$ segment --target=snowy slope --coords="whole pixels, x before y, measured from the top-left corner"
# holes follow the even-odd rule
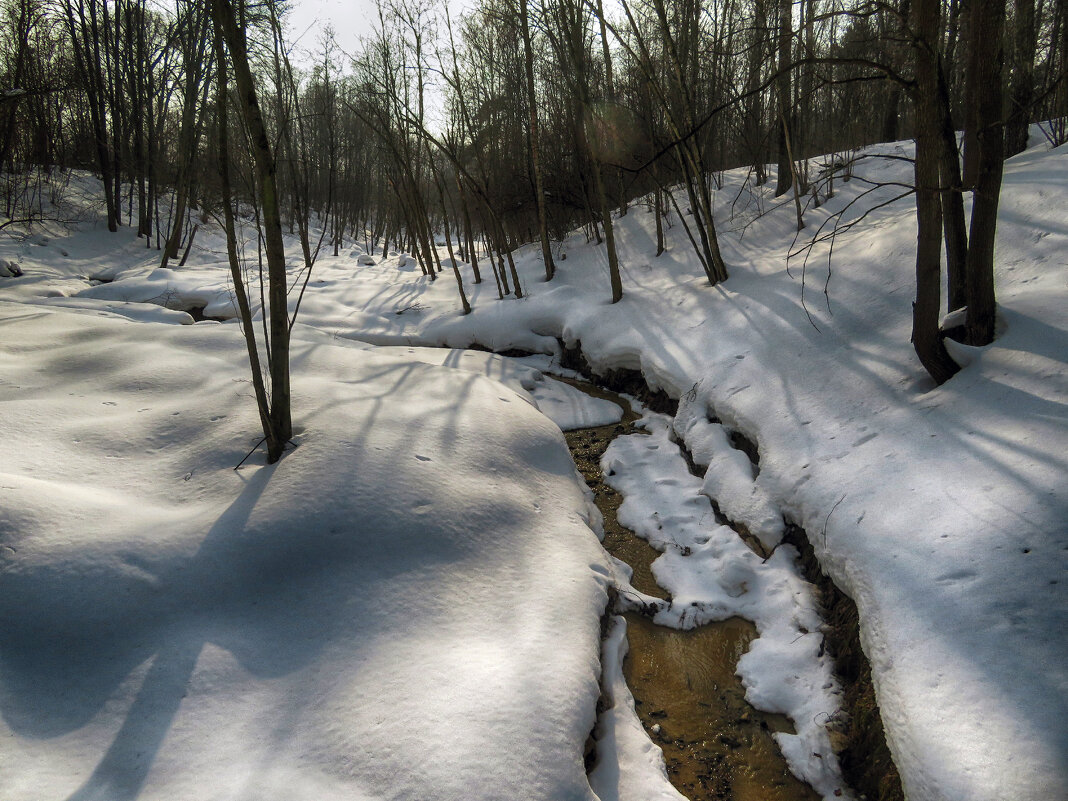
[[[237,327],[165,325],[0,301],[0,436],[5,444],[0,489],[0,799],[474,799],[592,799],[581,759],[599,690],[599,625],[609,567],[588,523],[589,507],[559,430],[516,394],[482,376],[350,347],[295,343],[298,447],[275,466],[235,466],[259,436]]]

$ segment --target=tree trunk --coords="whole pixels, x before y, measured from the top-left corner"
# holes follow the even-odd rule
[[[779,76],[776,81],[776,93],[782,124],[778,126],[778,166],[776,186],[774,196],[779,197],[789,191],[793,184],[793,173],[787,140],[789,130],[792,126],[791,82],[788,70],[791,60],[792,18],[792,0],[779,0],[779,20],[777,38]]]
[[[1027,145],[1034,93],[1034,65],[1036,41],[1035,0],[1015,0],[1015,27],[1011,87],[1006,128],[1005,156],[1009,157],[1025,150]]]
[[[947,311],[953,311],[966,305],[965,280],[967,265],[968,240],[963,198],[963,188],[956,133],[952,125],[949,92],[941,60],[938,66],[938,92],[936,112],[938,116],[939,134],[939,152],[942,218],[945,240],[948,291],[947,296]]]
[[[977,94],[979,86],[978,77],[984,67],[979,61],[981,52],[977,46],[977,32],[982,26],[983,0],[968,0],[964,6],[964,22],[965,26],[964,39],[966,45],[964,65],[963,104],[963,124],[962,128],[963,152],[962,186],[968,190],[974,190],[978,168],[978,130],[979,126],[978,111],[979,100]]]
[[[913,19],[916,83],[915,93],[916,133],[915,179],[917,214],[916,292],[913,308],[912,344],[923,366],[937,383],[942,384],[960,369],[947,352],[939,329],[942,231],[940,198],[938,52],[939,0],[914,0],[912,9]]]
[[[654,192],[654,211],[656,230],[657,251],[655,255],[659,257],[665,250],[665,240],[663,222],[663,215],[664,211],[663,204],[663,191],[658,185]]]
[[[524,51],[524,62],[529,124],[530,151],[535,183],[535,195],[539,226],[539,234],[545,271],[546,281],[552,280],[556,270],[549,239],[541,161],[537,107],[537,101],[533,63],[533,55],[526,0],[518,0]]]
[[[1004,136],[1002,109],[1001,71],[1003,62],[1003,47],[1002,40],[1006,0],[972,0],[977,4],[970,46],[976,49],[975,61],[980,66],[974,77],[977,82],[974,93],[977,102],[976,153],[976,169],[966,273],[966,298],[967,304],[966,335],[970,345],[985,345],[993,341],[995,325],[994,252],[998,209],[1003,170]]]
[[[284,245],[276,180],[277,167],[272,151],[271,140],[262,115],[249,63],[244,29],[237,24],[230,0],[212,0],[212,14],[226,43],[242,103],[242,114],[249,133],[249,142],[256,169],[256,188],[262,215],[264,245],[268,268],[269,332],[268,362],[271,387],[271,403],[269,412],[268,463],[274,463],[279,459],[292,435],[289,359],[290,327],[287,302],[287,280]]]
[[[480,284],[482,281],[478,265],[476,241],[474,237],[467,194],[463,184],[463,180],[458,171],[456,177],[462,211],[467,257],[473,271],[475,284]]]
[[[215,28],[217,63],[217,106],[220,186],[221,190],[228,258],[240,319],[248,353],[257,408],[265,438],[271,440],[272,431],[269,401],[264,383],[252,315],[238,254],[235,221],[233,212],[228,135],[227,92],[227,74],[224,49],[220,30],[216,23]]]

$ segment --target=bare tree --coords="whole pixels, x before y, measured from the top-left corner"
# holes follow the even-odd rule
[[[268,270],[268,308],[263,311],[269,319],[268,338],[265,342],[270,386],[256,387],[270,464],[279,459],[292,435],[289,347],[290,343],[290,323],[287,301],[288,290],[280,207],[276,177],[277,167],[271,140],[259,101],[259,94],[251,70],[244,21],[244,7],[240,4],[241,22],[231,0],[212,0],[211,11],[217,39],[217,51],[221,53],[223,44],[233,70],[251,157],[255,166],[256,189]],[[252,358],[253,373],[257,373],[258,361]],[[245,331],[248,338],[250,325],[246,324]],[[255,344],[249,342],[250,356]],[[224,59],[219,57],[220,69]],[[227,153],[220,153],[225,161]]]
[[[555,266],[548,231],[540,150],[536,92],[534,70],[534,61],[529,20],[529,13],[526,0],[517,0],[521,25],[524,53],[524,68],[526,84],[526,100],[528,108],[530,152],[535,184],[535,196],[538,213],[539,233],[546,278],[547,282],[555,276]]]

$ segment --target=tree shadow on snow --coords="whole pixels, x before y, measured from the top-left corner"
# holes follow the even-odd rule
[[[260,468],[249,477],[243,491],[213,524],[194,555],[186,557],[141,550],[136,554],[113,553],[99,565],[74,571],[49,567],[31,568],[6,580],[0,612],[0,711],[9,727],[21,736],[46,740],[89,725],[113,698],[128,697],[119,687],[144,676],[112,742],[90,776],[67,801],[132,801],[138,797],[182,704],[204,648],[212,643],[231,654],[253,676],[278,678],[312,663],[329,643],[345,635],[361,650],[374,648],[376,635],[412,611],[394,603],[396,610],[374,605],[377,587],[403,572],[420,572],[467,557],[465,546],[444,538],[424,544],[421,533],[389,530],[389,508],[377,516],[330,525],[338,519],[270,521],[261,513],[249,524],[278,466]],[[13,615],[11,610],[33,610],[33,615]]]

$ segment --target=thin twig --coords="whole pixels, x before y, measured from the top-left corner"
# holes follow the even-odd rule
[[[843,495],[832,507],[827,516],[822,530],[822,535],[824,542],[824,547],[827,548],[827,530],[830,518],[838,507],[845,499],[846,495]]]
[[[262,437],[238,464],[233,468],[236,472],[252,454],[266,441],[266,437]]]

